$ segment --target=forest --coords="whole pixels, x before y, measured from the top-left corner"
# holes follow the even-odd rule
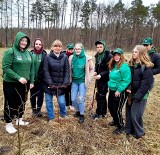
[[[141,44],[144,37],[152,37],[154,41],[155,48],[160,51],[160,36],[159,38],[160,30],[160,1],[156,4],[152,4],[149,6],[145,6],[142,0],[136,0],[130,1],[130,4],[126,5],[120,0],[116,4],[113,0],[108,2],[108,1],[97,3],[97,0],[28,0],[0,0],[0,47],[10,47],[13,43],[15,35],[18,31],[22,31],[26,33],[30,38],[32,43],[38,37],[42,38],[45,42],[45,48],[50,48],[50,46],[55,39],[60,39],[65,47],[68,42],[82,42],[87,50],[91,50],[95,48],[94,42],[97,40],[102,39],[106,42],[109,49],[111,50],[117,47],[120,47],[127,51],[131,50],[137,44]]]

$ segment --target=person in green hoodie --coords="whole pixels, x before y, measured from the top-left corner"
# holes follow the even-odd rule
[[[113,119],[114,125],[111,125],[117,127],[113,132],[113,134],[121,134],[124,128],[124,125],[122,115],[122,109],[127,97],[125,91],[131,81],[131,73],[130,68],[126,62],[125,61],[123,54],[123,50],[120,48],[116,48],[116,49],[112,51],[112,55],[113,55],[110,62],[109,63],[109,71],[110,69],[108,85],[109,89],[108,104],[108,108]]]
[[[86,90],[89,83],[93,74],[93,64],[91,56],[87,56],[85,53],[84,47],[82,43],[78,43],[76,44],[75,45],[75,51],[73,55],[69,57],[70,71],[70,76],[71,78],[70,83],[72,80],[71,89],[71,100],[76,110],[75,117],[79,117],[79,122],[80,124],[84,122],[84,114],[85,106],[84,99],[86,94]]]
[[[12,122],[13,119],[16,115],[16,125],[20,125],[24,126],[29,124],[29,122],[23,121],[22,117],[24,113],[25,108],[26,96],[26,92],[28,92],[29,88],[33,88],[34,86],[34,66],[32,60],[32,58],[29,51],[27,50],[30,45],[30,40],[27,36],[27,35],[21,32],[18,32],[16,36],[15,41],[13,47],[5,51],[4,54],[2,61],[3,79],[3,83],[4,103],[4,119],[6,123],[6,131],[11,134],[15,133],[17,131],[13,125]]]
[[[46,58],[47,53],[43,48],[43,41],[39,38],[37,38],[34,42],[34,48],[31,52],[34,63],[34,71],[35,75],[34,82],[34,86],[31,90],[30,88],[30,99],[32,111],[32,116],[35,117],[40,117],[42,116],[41,109],[43,104],[44,92],[43,88],[44,72],[43,68],[44,64],[45,56]]]
[[[143,39],[143,44],[142,42],[143,45],[146,49],[150,58],[152,63],[154,64],[153,71],[153,75],[159,74],[160,72],[160,54],[156,52],[156,51],[153,45],[153,39],[148,37]]]

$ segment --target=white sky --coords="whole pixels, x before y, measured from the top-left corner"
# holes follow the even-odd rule
[[[148,6],[151,4],[157,4],[160,0],[141,0],[143,1],[143,5]],[[115,4],[116,2],[117,4],[118,0],[97,0],[97,3],[102,3],[102,2],[106,3],[106,1],[109,5],[111,2]],[[130,6],[132,1],[133,0],[122,0],[122,1],[126,6]]]

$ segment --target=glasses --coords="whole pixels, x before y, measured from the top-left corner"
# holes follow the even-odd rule
[[[75,48],[75,50],[83,50],[80,48]]]

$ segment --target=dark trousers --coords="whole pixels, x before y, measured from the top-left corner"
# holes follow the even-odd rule
[[[18,83],[11,82],[7,82],[3,81],[3,85],[4,99],[4,118],[6,122],[6,123],[10,123],[14,117],[15,115],[17,118],[21,118],[24,113],[25,109],[26,95],[26,94],[28,91],[29,86],[29,82],[26,83],[28,84],[23,84],[16,82]]]
[[[37,82],[36,83],[35,81],[34,86],[31,90],[30,88],[30,99],[31,105],[33,112],[35,110],[36,111],[40,111],[43,104],[44,94],[44,93],[43,89],[42,84],[41,84]]]
[[[103,86],[99,85],[97,85],[97,89],[96,96],[97,105],[96,114],[98,115],[102,115],[102,116],[107,114],[107,103],[106,96],[108,87],[104,85]]]
[[[145,99],[143,99],[139,101],[134,101],[134,99],[131,105],[126,104],[126,119],[125,132],[128,134],[135,134],[137,136],[142,136],[144,134],[143,119],[143,115],[146,105],[147,100]]]
[[[68,86],[65,90],[65,94],[66,106],[68,106],[72,105],[71,98],[71,84],[69,85]]]
[[[112,117],[113,117],[113,120],[116,125],[118,125],[119,128],[122,128],[124,125],[123,121],[122,112],[123,106],[126,100],[126,93],[124,92],[123,91],[120,95],[120,97],[115,97],[115,91],[110,90],[108,100],[108,108]]]

